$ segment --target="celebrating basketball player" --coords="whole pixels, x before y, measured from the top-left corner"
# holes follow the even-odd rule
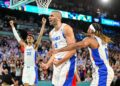
[[[92,62],[94,70],[93,74],[92,78],[93,76],[93,82],[92,80],[91,86],[110,86],[111,83],[113,79],[114,75],[113,69],[111,67],[109,63],[108,53],[107,44],[107,43],[112,42],[109,37],[105,36],[102,32],[102,28],[99,24],[95,23],[94,23],[90,25],[88,29],[87,36],[89,37],[87,37],[82,41],[72,44],[60,49],[55,50],[51,50],[51,52],[55,53],[67,51],[79,48],[83,48],[88,47],[90,54],[90,58]]]
[[[59,61],[60,62],[56,65],[57,64],[53,64],[53,71],[52,84],[55,86],[76,86],[76,78],[75,74],[76,70],[76,55],[75,57],[76,50],[70,50],[72,51],[67,51],[58,53],[52,56],[49,61],[45,64],[42,64],[42,67],[46,69],[49,67],[50,67],[51,64],[57,62],[55,61]],[[66,24],[61,22],[62,18],[62,16],[60,12],[58,11],[54,11],[50,14],[49,18],[49,21],[50,25],[54,26],[54,27],[50,33],[50,38],[52,42],[52,48],[55,49],[59,49],[71,44],[75,43],[75,40],[72,27],[70,27],[70,26]]]
[[[41,36],[42,37],[46,22],[46,19],[44,18],[42,18],[42,26],[41,31],[35,44],[33,45],[34,40],[34,36],[32,34],[28,34],[27,37],[27,44],[22,40],[21,39],[18,34],[14,26],[14,22],[12,21],[10,21],[10,24],[12,28],[13,33],[15,37],[21,46],[24,46],[24,67],[23,71],[22,80],[24,84],[24,86],[27,86],[32,85],[33,86],[37,83],[35,83],[37,79],[36,68],[36,52],[38,48],[39,44],[41,40]]]

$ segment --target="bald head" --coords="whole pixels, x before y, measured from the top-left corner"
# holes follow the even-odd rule
[[[62,19],[62,15],[60,11],[52,11],[53,14],[54,12],[54,14],[57,18],[61,20]]]

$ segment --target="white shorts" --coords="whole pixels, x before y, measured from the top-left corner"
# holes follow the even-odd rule
[[[108,70],[107,71],[101,71],[101,69],[96,68],[96,72],[94,72],[92,76],[93,78],[92,82],[92,81],[90,86],[110,86],[113,80],[114,77],[114,72],[113,72],[113,69],[111,67],[108,67]],[[101,72],[100,72],[101,71]]]
[[[24,66],[23,70],[22,79],[23,84],[28,83],[30,85],[34,85],[35,84],[38,77],[37,72],[37,71],[36,67],[30,66]]]
[[[76,86],[76,78],[75,74],[76,70],[76,57],[74,56],[72,57],[71,57],[69,61],[65,63],[60,65],[61,66],[56,67],[54,66],[53,74],[52,83],[54,86]]]

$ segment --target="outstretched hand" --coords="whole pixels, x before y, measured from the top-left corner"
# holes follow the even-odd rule
[[[54,54],[58,53],[58,51],[54,49],[52,49],[46,54],[50,57]]]
[[[44,24],[45,26],[46,22],[46,18],[43,17],[42,20],[42,24]]]
[[[49,67],[47,64],[43,63],[41,63],[41,67],[42,69],[47,70]]]

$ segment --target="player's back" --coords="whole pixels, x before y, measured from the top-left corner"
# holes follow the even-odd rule
[[[36,60],[36,52],[33,45],[29,46],[28,45],[25,47],[24,56],[24,66],[35,66]]]

